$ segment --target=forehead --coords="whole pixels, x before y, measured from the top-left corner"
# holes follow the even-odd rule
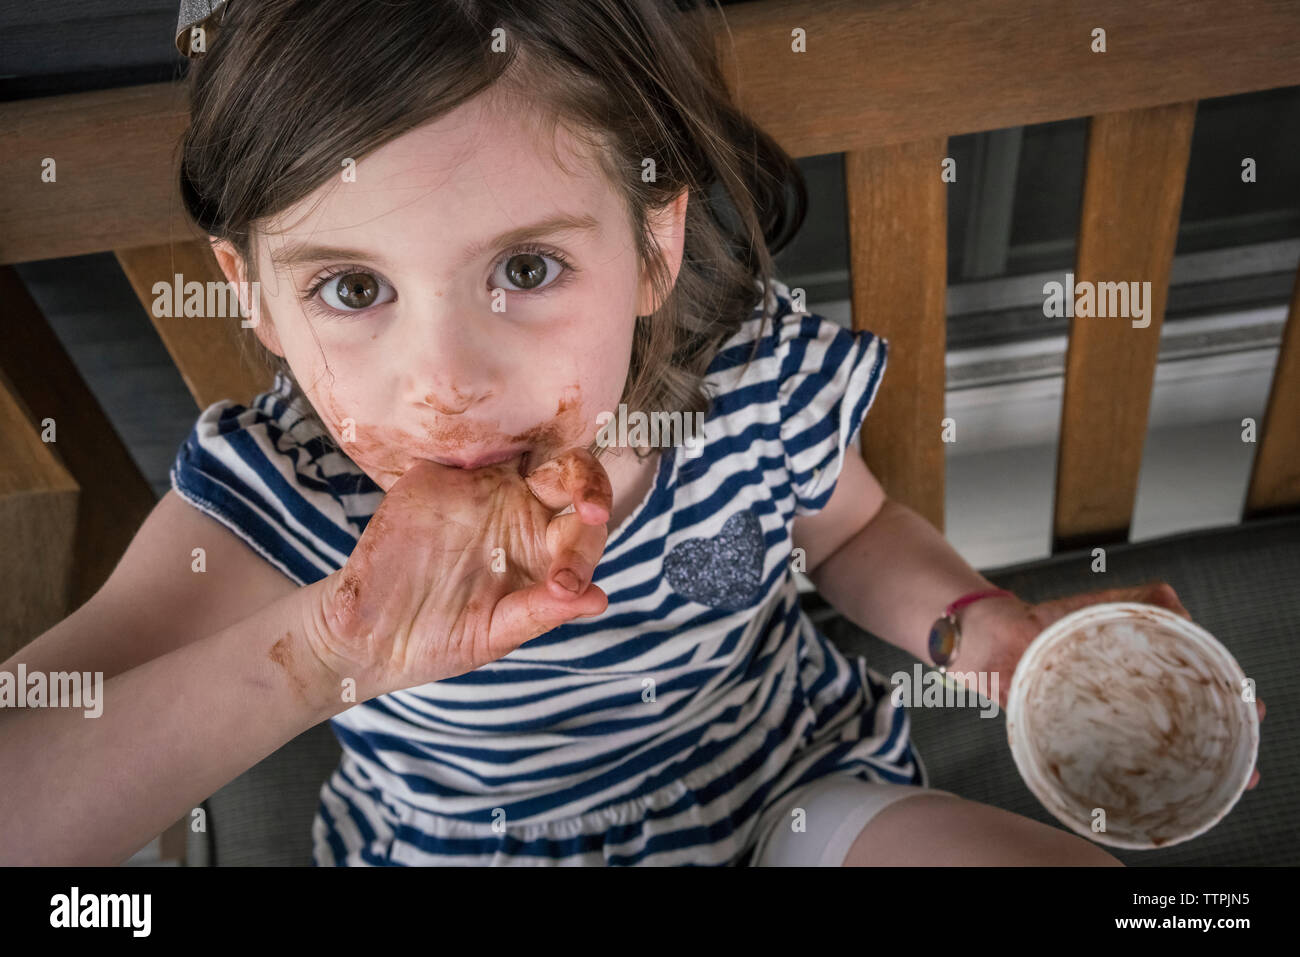
[[[427,254],[430,243],[457,252],[479,240],[562,213],[593,216],[606,234],[627,222],[622,201],[599,164],[594,148],[561,123],[551,123],[521,100],[483,94],[444,116],[413,129],[356,162],[351,174],[340,157],[339,174],[297,203],[268,220],[259,231],[272,251],[309,238],[314,242],[341,240],[399,254],[404,245],[416,239]]]

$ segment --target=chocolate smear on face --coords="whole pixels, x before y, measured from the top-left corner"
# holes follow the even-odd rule
[[[407,471],[421,450],[437,449],[427,453],[453,457],[467,449],[528,446],[530,470],[578,443],[585,432],[579,383],[575,382],[562,391],[553,418],[517,433],[508,434],[440,416],[434,421],[424,424],[424,436],[421,440],[407,430],[392,426],[354,424],[355,441],[345,443],[341,437],[346,416],[341,416],[331,393],[322,392],[319,399],[333,437],[346,454],[375,477],[391,476],[395,480]]]

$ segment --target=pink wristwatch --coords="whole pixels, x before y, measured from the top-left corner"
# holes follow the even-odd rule
[[[1002,596],[1015,597],[1012,592],[1001,589],[988,589],[967,594],[950,603],[941,617],[936,620],[930,631],[928,645],[928,649],[931,659],[941,674],[946,673],[956,659],[960,644],[961,632],[956,615],[959,610],[970,604],[983,598]]]

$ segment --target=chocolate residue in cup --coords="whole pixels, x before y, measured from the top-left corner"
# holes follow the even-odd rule
[[[1090,625],[1062,640],[1026,691],[1025,716],[1035,764],[1049,771],[1071,818],[1087,822],[1094,807],[1106,810],[1108,834],[1162,844],[1211,815],[1244,729],[1235,709],[1240,705],[1231,683],[1220,687],[1213,662],[1194,645],[1168,629],[1152,614],[1137,610],[1133,617]]]

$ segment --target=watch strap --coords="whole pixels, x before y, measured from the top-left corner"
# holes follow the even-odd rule
[[[1015,597],[1012,592],[1002,589],[986,589],[969,593],[960,597],[949,604],[940,618],[936,620],[931,629],[928,642],[928,649],[931,659],[941,673],[945,673],[956,659],[961,644],[961,630],[956,614],[966,606],[983,598],[1004,596]]]
[[[945,616],[953,617],[963,607],[983,598],[1001,596],[1014,597],[1013,593],[1007,590],[994,588],[972,592],[962,596],[950,603],[945,610]]]

